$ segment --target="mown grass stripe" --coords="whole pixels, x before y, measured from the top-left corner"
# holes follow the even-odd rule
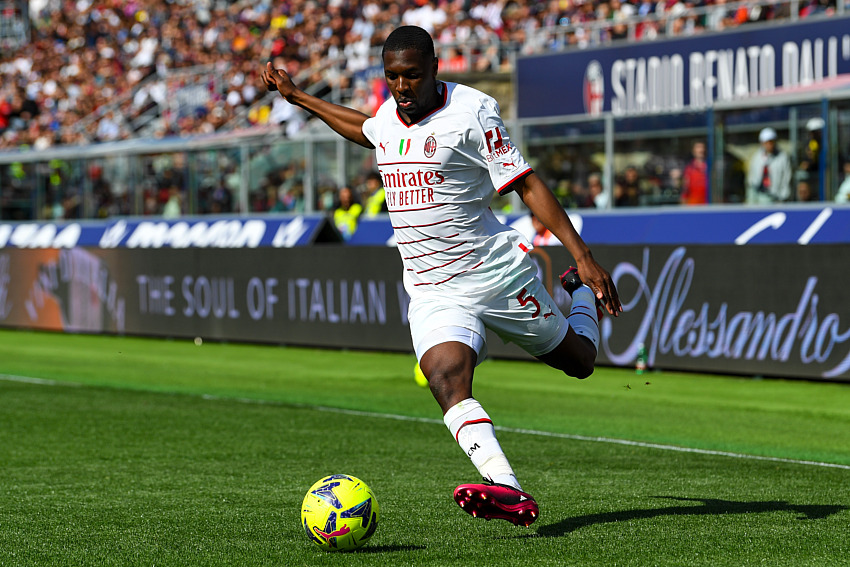
[[[528,429],[499,426],[495,426],[496,430],[510,433],[588,442],[603,443],[675,452],[772,462],[796,465],[850,470],[850,466],[834,463],[765,456],[646,442],[606,437],[587,436]],[[292,407],[309,410],[373,418],[443,425],[443,420],[393,414],[307,404],[291,403],[251,398],[218,396],[204,393],[202,399],[221,401],[233,401],[246,404],[273,405],[284,407]],[[52,386],[61,385],[66,386],[81,387],[83,384],[15,375],[0,374],[0,380]]]

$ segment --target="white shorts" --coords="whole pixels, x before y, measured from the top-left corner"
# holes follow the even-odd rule
[[[535,277],[523,285],[521,281],[496,291],[484,298],[473,301],[461,294],[449,295],[430,293],[411,300],[408,316],[415,352],[418,360],[432,347],[445,342],[456,341],[470,346],[478,355],[477,364],[486,358],[486,329],[493,330],[504,342],[513,342],[535,357],[548,353],[558,346],[567,334],[569,326],[564,316],[539,279]]]

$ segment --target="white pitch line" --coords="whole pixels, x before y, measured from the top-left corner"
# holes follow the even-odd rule
[[[790,464],[850,470],[850,465],[747,454],[636,441],[624,439],[588,436],[500,426],[495,426],[495,430],[511,433],[571,440],[612,444],[676,452]],[[209,394],[202,394],[201,399],[220,401],[233,401],[247,404],[283,406],[315,411],[382,419],[444,425],[441,419],[417,417],[349,409],[248,398],[234,398]],[[45,385],[84,386],[78,383],[11,375],[0,374],[0,380]]]
[[[501,426],[495,426],[496,431],[571,440],[596,442],[687,453],[715,456],[813,466],[850,470],[850,465],[755,455],[661,444],[636,441],[614,438],[586,436],[509,427]],[[421,418],[392,414],[387,414],[320,406],[303,405],[302,408],[337,413],[378,418],[429,423],[444,425],[442,420],[427,418]]]
[[[495,427],[497,429],[509,432],[574,440],[615,444],[660,450],[744,459],[813,466],[850,470],[850,465],[775,457],[764,456],[678,446],[635,441],[613,438],[584,436],[578,435],[502,427]]]
[[[53,380],[13,375],[0,374],[0,380],[44,385],[65,385],[79,387],[81,384],[70,382],[57,381]]]

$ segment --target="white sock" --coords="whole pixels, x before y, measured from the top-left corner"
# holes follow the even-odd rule
[[[583,285],[573,292],[570,313],[566,320],[577,334],[587,338],[591,341],[598,352],[598,347],[600,338],[599,323],[596,308],[596,298],[591,289],[587,285]]]
[[[521,490],[521,487],[495,435],[495,429],[489,416],[475,399],[471,398],[462,401],[449,409],[444,416],[444,422],[456,440],[463,451],[467,454],[482,476],[496,483],[508,485]]]

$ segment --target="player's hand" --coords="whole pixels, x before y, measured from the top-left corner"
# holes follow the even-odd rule
[[[609,314],[616,317],[621,313],[623,309],[616,288],[609,273],[603,268],[591,257],[577,264],[580,279],[591,288],[598,300],[602,303]]]
[[[279,91],[285,99],[296,89],[290,77],[283,69],[277,69],[273,68],[271,62],[268,62],[263,73],[263,80],[266,86],[269,91]]]

